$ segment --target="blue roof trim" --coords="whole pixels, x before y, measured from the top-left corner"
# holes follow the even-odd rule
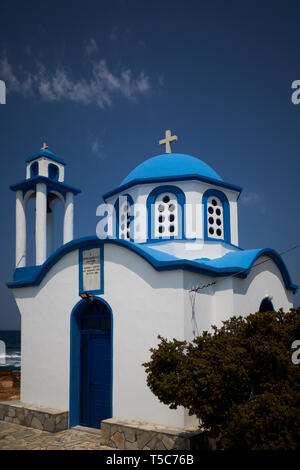
[[[241,277],[246,277],[255,262],[259,257],[264,256],[270,257],[277,265],[282,275],[286,289],[294,292],[299,288],[292,281],[285,265],[279,254],[273,249],[264,249],[237,251],[228,253],[222,257],[213,260],[201,259],[192,260],[180,259],[167,253],[153,249],[144,245],[140,246],[130,241],[111,239],[101,240],[94,236],[74,240],[64,245],[58,249],[47,259],[43,265],[23,268],[17,268],[14,273],[14,281],[6,283],[9,288],[18,288],[32,286],[38,286],[50,269],[64,256],[68,253],[77,249],[104,243],[122,246],[136,253],[152,265],[152,267],[158,271],[178,269],[182,269],[190,271],[199,272],[215,277],[234,275]]]
[[[67,185],[58,181],[52,180],[44,176],[37,176],[32,178],[24,180],[20,182],[10,186],[10,189],[14,191],[21,190],[28,190],[35,187],[36,183],[46,183],[49,190],[56,190],[62,192],[71,192],[76,195],[76,194],[80,194],[81,190],[72,186]]]
[[[59,157],[49,150],[45,149],[46,150],[42,150],[39,152],[30,157],[29,157],[25,160],[27,163],[32,161],[43,156],[53,160],[63,165],[66,165],[65,161]]]
[[[233,190],[241,193],[242,187],[221,181],[215,179],[197,175],[198,174],[180,175],[176,176],[164,177],[150,177],[146,178],[135,179],[125,184],[122,184],[118,187],[106,193],[102,196],[105,202],[107,198],[124,191],[136,185],[140,184],[157,183],[174,182],[191,180],[195,180],[215,185],[224,188]]]

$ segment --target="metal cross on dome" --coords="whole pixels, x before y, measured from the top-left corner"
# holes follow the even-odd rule
[[[159,143],[161,145],[166,145],[166,153],[172,153],[171,144],[172,142],[177,141],[178,141],[178,137],[176,135],[172,136],[171,134],[171,130],[166,130],[165,133],[165,139],[160,140]]]

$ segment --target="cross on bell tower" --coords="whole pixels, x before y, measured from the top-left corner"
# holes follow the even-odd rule
[[[178,137],[176,135],[172,136],[171,134],[171,130],[166,130],[165,133],[165,139],[160,140],[159,143],[161,145],[166,145],[166,153],[172,153],[171,144],[172,142],[177,141],[178,141]]]

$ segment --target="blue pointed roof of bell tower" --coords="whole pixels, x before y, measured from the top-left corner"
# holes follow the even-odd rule
[[[27,158],[26,161],[27,163],[44,156],[57,162],[63,165],[66,165],[65,161],[57,156],[57,155],[53,153],[53,152],[46,148],[46,149],[41,150],[37,153],[32,156]]]

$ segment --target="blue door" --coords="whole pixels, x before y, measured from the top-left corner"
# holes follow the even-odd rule
[[[89,307],[82,316],[81,323],[81,365],[80,410],[80,424],[86,426],[100,428],[100,424],[101,420],[106,419],[112,416],[112,380],[111,335],[111,324],[110,313],[104,304],[89,305]]]

